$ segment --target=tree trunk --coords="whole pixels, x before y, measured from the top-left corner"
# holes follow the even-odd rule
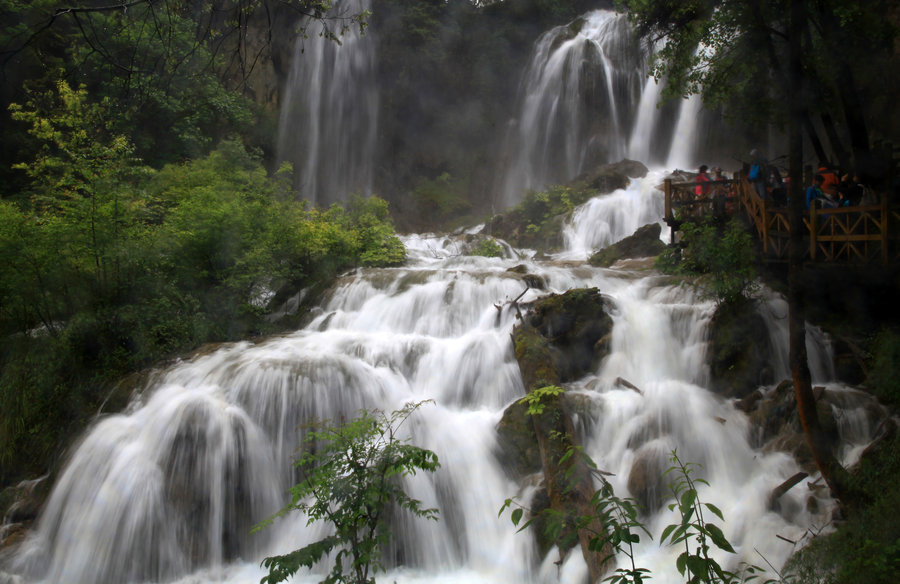
[[[827,160],[827,154],[816,130],[809,116],[809,112],[805,112],[803,118],[803,125],[809,138],[818,160]]]
[[[803,263],[805,247],[803,219],[805,208],[802,186],[802,165],[803,147],[802,143],[803,97],[804,90],[801,40],[806,18],[805,0],[791,0],[791,6],[789,78],[791,84],[788,97],[790,110],[789,122],[790,205],[789,210],[790,232],[788,290],[789,320],[789,359],[800,421],[815,462],[835,497],[842,501],[846,499],[845,472],[836,459],[831,445],[822,432],[817,413],[812,387],[805,341],[806,333],[801,290]]]

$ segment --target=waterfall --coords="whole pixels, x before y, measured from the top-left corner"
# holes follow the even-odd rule
[[[503,207],[519,202],[528,190],[540,190],[554,184],[567,182],[598,164],[616,162],[627,156],[653,167],[660,166],[693,170],[708,153],[699,145],[698,134],[702,118],[708,115],[698,94],[679,101],[661,102],[664,83],[648,76],[650,58],[656,49],[636,37],[625,15],[602,10],[589,13],[578,20],[545,33],[537,42],[521,84],[518,113],[507,133],[504,149],[506,154],[498,196]],[[715,154],[716,160],[725,158],[721,152]]]
[[[537,42],[521,86],[519,115],[506,140],[507,165],[500,190],[501,201],[504,206],[516,203],[526,191],[569,180],[591,165],[621,160],[627,149],[627,139],[634,120],[634,105],[639,102],[646,69],[644,53],[625,16],[608,11],[594,11],[566,26],[558,27],[543,35]]]
[[[378,95],[375,70],[375,44],[370,30],[364,36],[354,27],[340,37],[340,44],[321,36],[321,24],[313,23],[306,35],[299,35],[296,40],[293,60],[281,106],[277,147],[278,160],[294,164],[295,182],[302,197],[325,206],[333,202],[346,200],[349,194],[369,195],[372,191],[378,104]],[[370,8],[370,0],[337,0],[329,15],[337,17],[357,14]]]
[[[598,287],[614,303],[611,353],[595,371],[568,386],[585,400],[576,424],[589,455],[607,472],[619,495],[628,496],[639,468],[659,477],[673,448],[683,460],[699,464],[710,485],[699,490],[703,501],[717,505],[725,515],[723,530],[739,554],[716,559],[731,567],[738,559],[759,563],[755,549],[779,567],[808,528],[825,520],[807,508],[805,489],[793,489],[782,497],[780,513],[768,509],[768,492],[799,469],[789,454],[759,451],[750,445],[747,416],[709,391],[705,356],[708,324],[715,307],[688,287],[654,273],[595,268],[571,260],[586,258],[587,250],[572,250],[551,259],[465,257],[456,254],[452,236],[405,237],[411,260],[402,268],[356,270],[343,276],[300,331],[255,343],[232,343],[159,371],[126,412],[98,420],[75,449],[55,485],[38,524],[5,568],[29,583],[221,582],[254,584],[262,577],[261,558],[298,548],[321,537],[324,528],[295,514],[252,536],[248,528],[284,505],[287,488],[297,479],[290,464],[309,420],[350,418],[361,409],[393,410],[411,401],[434,400],[416,411],[406,428],[414,444],[437,452],[442,467],[433,474],[412,476],[405,485],[412,496],[441,511],[439,522],[397,519],[382,581],[401,584],[480,583],[581,581],[587,567],[576,552],[557,567],[557,553],[540,558],[531,532],[520,533],[498,512],[506,497],[525,496],[535,488],[511,480],[498,459],[497,426],[506,407],[525,393],[509,337],[518,317],[506,301],[525,293],[520,302],[578,287]],[[637,548],[637,565],[652,569],[655,582],[680,582],[673,560],[680,551],[644,540]],[[609,198],[635,198],[632,207],[648,218],[659,203],[658,172]],[[666,508],[651,506],[644,517],[655,536],[674,518]],[[528,288],[512,267],[522,265],[546,282],[546,292]],[[587,221],[570,224],[572,241],[597,241]],[[847,433],[864,442],[867,430],[861,415],[847,419]],[[782,341],[787,334],[776,315],[781,308],[773,296],[770,333]],[[633,227],[622,218],[603,237],[615,238]],[[326,568],[299,575],[297,582],[316,583]],[[825,362],[825,343],[811,342],[811,356]],[[643,393],[621,387],[620,378],[630,381]],[[817,506],[827,513],[827,498]]]

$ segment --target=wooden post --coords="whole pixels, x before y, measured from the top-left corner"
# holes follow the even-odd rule
[[[768,255],[768,209],[767,200],[763,199],[761,203],[761,215],[762,229],[763,249],[764,255]]]
[[[816,237],[817,233],[816,224],[816,209],[815,200],[812,200],[810,206],[810,224],[809,228],[810,236],[810,261],[816,261],[816,252],[817,244]]]
[[[671,199],[672,195],[672,180],[667,178],[664,182],[665,202],[665,208],[664,215],[670,228],[670,243],[675,243],[675,235],[674,218],[672,214],[672,203]]]

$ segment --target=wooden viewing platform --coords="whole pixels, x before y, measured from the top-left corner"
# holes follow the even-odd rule
[[[887,197],[883,195],[879,204],[821,209],[811,208],[803,220],[807,261],[857,263],[880,262],[885,265],[900,262],[900,209],[888,206]],[[754,226],[765,258],[773,260],[787,260],[790,231],[787,207],[759,197],[745,176],[733,179],[698,183],[665,181],[665,212],[664,219],[671,229],[672,242],[681,223],[710,215],[725,217],[741,211]],[[695,195],[695,188],[699,184],[709,188],[706,195]]]

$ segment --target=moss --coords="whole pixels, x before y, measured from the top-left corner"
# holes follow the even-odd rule
[[[657,256],[666,248],[660,239],[661,228],[658,223],[642,226],[632,235],[593,254],[588,260],[591,265],[602,267],[608,267],[620,259]]]

